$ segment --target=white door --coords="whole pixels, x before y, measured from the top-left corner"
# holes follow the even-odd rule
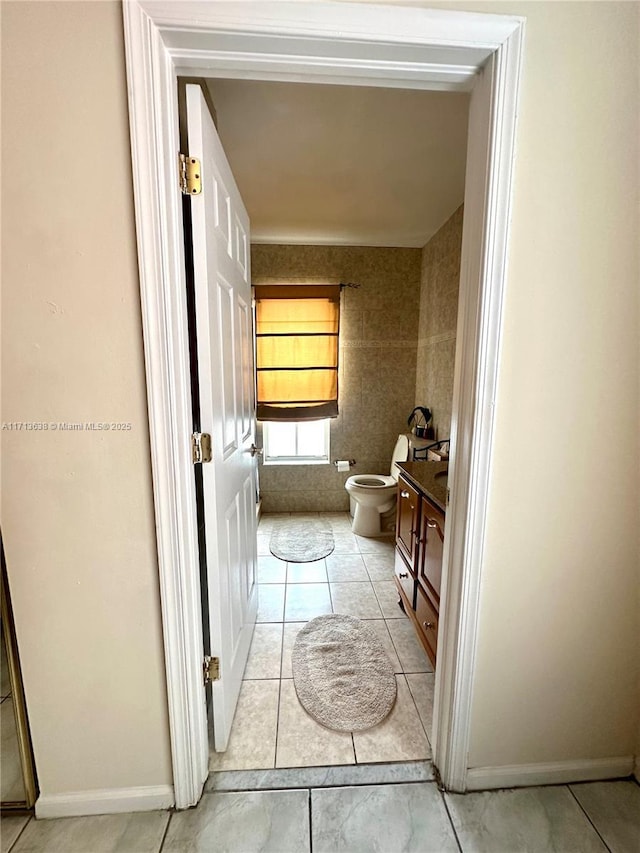
[[[226,749],[254,627],[257,607],[256,565],[256,462],[251,452],[255,435],[252,320],[249,263],[249,220],[199,85],[187,85],[186,92],[189,155],[201,159],[202,193],[191,198],[201,430],[212,435],[212,462],[203,464],[205,525],[211,655],[220,658],[220,679],[212,684],[215,750],[222,751]]]

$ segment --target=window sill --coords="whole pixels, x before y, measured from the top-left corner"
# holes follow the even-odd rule
[[[329,465],[330,463],[329,459],[319,460],[287,458],[281,459],[265,459],[262,466],[308,466]]]

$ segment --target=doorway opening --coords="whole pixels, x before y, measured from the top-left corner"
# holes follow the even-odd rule
[[[429,761],[434,668],[414,633],[411,623],[398,605],[398,595],[394,580],[394,538],[390,535],[368,540],[353,534],[348,512],[263,514],[258,527],[258,617],[227,753],[212,752],[210,770],[271,769]],[[389,716],[376,726],[361,732],[339,732],[323,726],[306,713],[297,696],[293,680],[292,649],[300,630],[312,619],[330,612],[354,616],[374,631],[392,665],[397,683],[397,699]],[[286,524],[289,518],[298,522],[325,520],[331,527],[336,548],[327,558],[307,563],[284,562],[267,552],[274,524]]]
[[[519,77],[525,21],[517,17],[361,4],[258,4],[251,3],[161,4],[132,0],[124,6],[127,67],[154,494],[168,700],[176,807],[185,808],[198,802],[208,771],[208,745],[202,671],[202,620],[197,551],[198,534],[192,459],[192,423],[180,196],[176,192],[174,152],[179,151],[176,77],[223,71],[226,77],[357,84],[384,80],[387,86],[471,92],[457,356],[454,381],[457,419],[450,433],[457,452],[449,470],[450,490],[448,547],[442,559],[448,567],[442,586],[439,662],[434,701],[434,761],[448,790],[466,790],[479,593],[484,547],[485,506],[488,492],[509,217]]]
[[[262,510],[257,533],[257,621],[226,750],[211,750],[211,771],[428,761],[431,757],[435,653],[417,619],[415,595],[425,597],[438,610],[440,587],[425,583],[418,594],[418,567],[428,532],[425,520],[407,547],[396,549],[395,532],[398,470],[390,462],[399,434],[408,436],[403,462],[423,459],[422,465],[446,473],[447,466],[427,459],[426,448],[439,439],[446,448],[451,429],[469,94],[459,93],[221,79],[199,81],[251,222],[251,281],[256,286],[352,283],[340,295],[339,416],[327,422],[326,444],[313,458],[286,458],[298,446],[296,424],[282,424],[258,470]],[[396,675],[397,701],[389,718],[366,732],[336,733],[315,722],[297,701],[290,656],[298,632],[309,620],[327,613],[345,614],[364,621],[377,635]],[[334,549],[327,557],[308,563],[286,562],[270,554],[270,539],[274,527],[289,520],[326,522],[333,532]],[[354,533],[345,483],[349,476],[388,475],[396,474],[378,536]],[[416,435],[409,422],[415,406],[431,406],[430,440]],[[334,464],[342,455],[353,464],[345,475]],[[258,424],[256,442],[263,446],[269,424]],[[409,571],[413,585],[400,581]]]

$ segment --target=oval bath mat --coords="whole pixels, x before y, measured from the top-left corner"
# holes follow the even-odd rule
[[[393,667],[375,633],[361,620],[347,615],[329,614],[312,619],[299,631],[292,653],[293,679],[298,698],[305,709],[314,719],[326,727],[338,731],[361,731],[376,725],[389,714],[396,700],[396,680]]]
[[[274,527],[270,540],[269,548],[272,554],[282,560],[301,563],[310,562],[324,558],[332,552],[335,546],[332,529],[329,523],[323,519],[310,519],[298,520],[289,518]]]

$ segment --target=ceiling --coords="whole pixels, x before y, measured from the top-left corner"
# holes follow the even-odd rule
[[[215,79],[207,82],[217,113],[218,131],[250,217],[252,242],[415,247],[422,247],[463,201],[469,94],[366,87]]]

